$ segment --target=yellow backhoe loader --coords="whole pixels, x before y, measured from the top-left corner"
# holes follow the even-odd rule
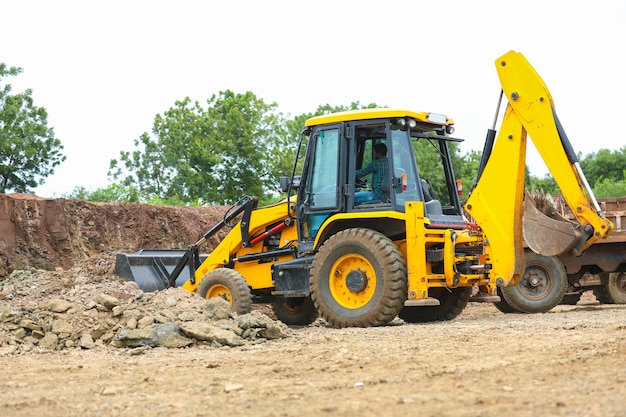
[[[180,252],[150,250],[118,255],[116,269],[121,276],[137,281],[142,289],[158,289],[177,285],[205,297],[225,297],[239,314],[248,312],[253,302],[272,303],[278,318],[289,324],[310,324],[319,314],[331,327],[360,327],[384,325],[399,316],[407,323],[454,319],[465,307],[475,286],[493,302],[500,300],[496,289],[517,284],[524,270],[524,231],[529,245],[535,252],[552,255],[562,253],[580,254],[595,241],[608,237],[614,226],[605,219],[581,171],[576,156],[557,117],[553,101],[547,87],[522,54],[510,51],[495,61],[507,105],[498,134],[493,126],[488,133],[476,184],[463,208],[460,202],[448,145],[454,141],[454,122],[444,115],[387,108],[347,111],[307,119],[300,141],[292,175],[281,179],[281,187],[288,198],[270,207],[257,207],[257,198],[249,198],[230,212],[197,243]],[[549,217],[534,209],[528,196],[524,202],[524,178],[527,135],[531,138],[576,216],[575,222]],[[219,229],[236,221],[236,225],[210,254],[200,254],[199,247]],[[522,223],[523,207],[531,212]],[[303,166],[300,175],[296,175],[296,166]]]

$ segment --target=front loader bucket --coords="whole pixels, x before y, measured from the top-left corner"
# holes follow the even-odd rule
[[[169,277],[181,260],[188,252],[184,250],[144,249],[132,254],[118,253],[116,257],[115,273],[127,281],[135,281],[141,290],[148,292],[161,290],[169,288]],[[176,280],[176,286],[180,286],[191,277],[187,274],[181,274]],[[208,255],[200,255],[200,260],[204,261]]]
[[[560,215],[556,209],[548,196],[536,192],[532,194],[527,191],[523,207],[523,236],[527,246],[535,253],[546,256],[555,256],[567,253],[584,242],[586,238],[585,234],[580,230],[580,225],[569,220]]]

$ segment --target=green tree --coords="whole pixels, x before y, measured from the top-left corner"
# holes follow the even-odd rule
[[[18,192],[27,192],[39,185],[43,184],[46,178],[54,173],[54,168],[67,158],[61,152],[63,148],[60,141],[55,137],[53,129],[47,126],[47,112],[45,108],[35,106],[32,97],[32,90],[28,89],[21,93],[13,94],[11,84],[1,85],[2,79],[8,76],[15,76],[21,73],[23,69],[16,67],[7,67],[4,63],[0,63],[0,192],[4,193],[11,190]]]
[[[579,154],[580,165],[589,183],[594,186],[599,181],[606,179],[614,181],[619,181],[623,179],[623,173],[626,166],[626,145],[618,150],[601,149],[596,152],[587,155],[581,158]]]
[[[176,102],[174,106],[163,114],[155,117],[151,135],[145,133],[135,141],[136,151],[120,151],[120,158],[111,161],[109,176],[125,185],[134,185],[139,191],[142,201],[179,201],[186,204],[204,203],[227,204],[235,202],[245,195],[255,195],[262,198],[278,197],[278,180],[284,147],[287,142],[284,116],[276,110],[276,103],[267,104],[250,92],[243,94],[236,94],[231,91],[225,91],[211,97],[204,109],[198,102],[192,103],[189,98]]]
[[[605,179],[597,181],[594,187],[594,194],[597,198],[612,197],[621,197],[626,196],[626,173],[625,171],[624,178],[618,181],[613,181],[605,178]]]
[[[481,157],[481,152],[475,150],[471,150],[465,154],[461,154],[459,144],[451,142],[451,158],[454,172],[456,178],[461,180],[462,186],[462,194],[459,199],[463,202],[468,198],[471,191],[474,187],[476,183],[476,179]]]
[[[599,198],[604,197],[618,197],[626,195],[626,147],[622,147],[621,149],[612,151],[607,149],[601,149],[597,152],[591,153],[583,157],[579,156],[580,166],[593,190],[595,196]],[[527,181],[527,188],[539,189],[548,192],[553,195],[559,194],[560,190],[554,179],[549,173],[540,178],[531,175]]]
[[[525,184],[525,188],[529,190],[539,190],[543,191],[552,195],[560,194],[560,190],[556,182],[551,174],[546,174],[542,177],[538,177],[534,176],[528,174],[528,168],[527,170],[527,178]]]
[[[116,184],[115,183],[103,188],[99,188],[93,191],[89,191],[84,187],[77,187],[70,193],[64,196],[66,198],[77,199],[96,202],[109,202],[113,201],[130,203],[139,201],[139,193],[137,189],[131,185]]]

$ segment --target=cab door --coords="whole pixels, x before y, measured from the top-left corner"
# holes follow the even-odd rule
[[[302,173],[296,208],[300,245],[302,250],[302,245],[307,246],[307,242],[312,244],[321,225],[330,215],[339,211],[341,206],[340,202],[342,177],[341,163],[342,124],[335,124],[316,128],[311,134],[307,151],[306,162]]]

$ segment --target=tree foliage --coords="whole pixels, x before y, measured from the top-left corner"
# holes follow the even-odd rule
[[[582,158],[579,157],[581,167],[589,183],[592,184],[595,196],[599,198],[626,196],[626,145],[618,150],[601,149]]]
[[[111,202],[111,201],[132,203],[139,201],[139,193],[137,189],[131,185],[126,185],[114,183],[103,188],[99,188],[93,191],[88,190],[84,187],[77,187],[65,197],[67,198],[78,199],[87,201],[102,202]]]
[[[559,187],[554,179],[551,174],[546,174],[542,177],[538,177],[527,174],[526,188],[532,190],[540,190],[550,194],[555,195],[560,193]]]
[[[276,104],[267,104],[250,92],[243,94],[236,94],[231,91],[225,91],[208,99],[206,108],[185,98],[163,114],[155,117],[151,135],[145,133],[135,141],[136,151],[120,151],[120,159],[111,161],[109,175],[115,179],[120,179],[124,185],[132,185],[136,187],[143,201],[158,199],[169,201],[175,199],[186,204],[203,203],[227,204],[237,201],[244,195],[256,195],[261,197],[276,196],[282,161],[289,143],[286,134],[284,117],[276,109]]]
[[[460,197],[461,201],[465,201],[468,197],[476,182],[478,170],[481,158],[481,152],[474,150],[470,150],[470,152],[465,154],[461,154],[460,147],[457,143],[452,142],[450,151],[452,164],[455,175],[456,178],[461,180],[462,188],[462,194]]]
[[[43,184],[46,178],[54,173],[54,168],[67,158],[61,152],[63,148],[60,141],[56,138],[53,129],[47,126],[47,112],[45,108],[33,105],[32,90],[28,89],[21,93],[12,94],[12,86],[8,84],[4,85],[0,84],[0,192],[4,193],[11,190],[18,192],[27,192],[39,185]],[[0,83],[6,76],[16,76],[22,72],[22,68],[8,67],[0,62]]]
[[[622,147],[621,149],[617,150],[602,149],[584,156],[579,155],[580,166],[584,174],[594,193],[597,198],[626,196],[626,147]],[[541,177],[530,176],[527,180],[527,188],[539,189],[554,195],[559,194],[560,190],[555,180],[549,173]]]
[[[597,198],[626,196],[626,174],[625,177],[618,181],[612,181],[606,178],[597,182],[594,187],[594,193]]]
[[[606,179],[613,181],[619,181],[624,179],[624,171],[626,168],[626,145],[618,150],[601,149],[596,152],[588,154],[585,157],[579,158],[581,167],[589,183],[593,185]]]

